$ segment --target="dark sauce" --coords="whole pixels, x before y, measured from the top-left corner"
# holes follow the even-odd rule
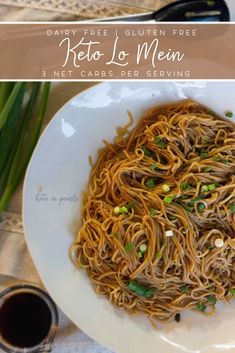
[[[0,308],[0,334],[5,341],[13,346],[21,348],[33,347],[43,341],[44,338],[48,335],[52,320],[51,312],[45,301],[35,294],[29,293],[19,293],[14,295],[13,295],[6,300]]]

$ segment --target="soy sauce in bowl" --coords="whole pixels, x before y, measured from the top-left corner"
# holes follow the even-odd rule
[[[50,297],[44,292],[37,288],[28,285],[27,288],[12,288],[0,297],[0,345],[6,352],[11,351],[11,352],[23,350],[28,352],[35,351],[35,348],[47,341],[47,345],[53,335],[54,336],[58,319],[56,308]]]

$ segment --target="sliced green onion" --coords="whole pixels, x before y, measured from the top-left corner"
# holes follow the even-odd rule
[[[196,306],[199,311],[204,312],[206,309],[207,307],[203,304],[205,303],[200,302],[199,303],[198,302]]]
[[[134,280],[130,280],[130,281],[128,285],[128,289],[129,289],[137,295],[139,296],[148,298],[153,296],[155,294],[156,290],[155,288],[151,288],[139,283]]]
[[[126,206],[122,206],[121,208],[120,206],[119,213],[123,214],[127,214],[128,212],[128,208]]]
[[[170,186],[167,184],[163,184],[162,187],[162,191],[166,193],[170,191]]]
[[[167,144],[160,136],[156,136],[155,139],[155,144],[157,145],[162,149],[164,149],[167,145]]]
[[[221,158],[220,156],[214,156],[212,159],[213,161],[222,163],[227,165],[229,162],[229,160]]]
[[[208,299],[208,301],[211,305],[215,305],[217,302],[217,300],[215,296],[213,295],[209,295],[207,299]]]
[[[142,258],[143,254],[140,252],[137,253],[138,258]]]
[[[189,190],[191,188],[190,184],[189,184],[186,182],[182,182],[180,185],[181,190],[184,191]]]
[[[141,148],[144,153],[144,155],[149,157],[152,156],[152,152],[149,148],[144,145],[141,147]]]
[[[139,249],[141,253],[143,253],[147,251],[147,245],[144,243],[140,245]]]
[[[208,167],[205,167],[203,171],[206,173],[214,171],[213,170],[210,166],[206,166]]]
[[[208,186],[207,185],[203,185],[201,188],[202,193],[203,192],[207,192],[208,190]]]
[[[150,214],[151,216],[155,216],[156,214],[156,210],[154,208],[150,208]]]
[[[208,157],[208,153],[205,149],[201,149],[199,152],[200,158],[202,159],[206,159]]]
[[[115,215],[118,215],[120,212],[120,207],[117,206],[113,208],[115,209],[113,210]]]
[[[197,206],[198,212],[202,212],[205,208],[205,204],[201,203],[200,202]]]
[[[235,288],[231,288],[230,291],[230,292],[234,297],[235,295]]]
[[[168,204],[169,204],[173,201],[173,197],[168,195],[164,197],[164,202]]]
[[[181,292],[187,294],[188,293],[190,289],[189,285],[186,285],[180,288]]]
[[[157,164],[155,162],[151,164],[149,168],[151,169],[149,170],[156,171],[154,170],[158,169]]]
[[[157,252],[156,255],[156,259],[161,259],[163,255],[161,252]]]
[[[109,235],[112,237],[117,238],[118,237],[118,233],[114,232],[113,232]]]
[[[155,183],[154,179],[149,179],[146,181],[146,185],[150,190],[150,188],[154,188],[156,186]]]
[[[193,206],[195,202],[197,202],[204,198],[206,196],[202,194],[199,194],[198,196],[194,198],[189,202],[189,206]]]
[[[233,116],[233,112],[229,111],[228,110],[225,114],[226,117],[232,118]]]
[[[207,250],[213,250],[214,249],[214,245],[213,247],[210,243],[207,248],[209,249]]]
[[[133,243],[130,243],[126,244],[124,248],[126,252],[129,252],[135,248],[135,245]]]
[[[128,210],[133,209],[135,206],[136,205],[132,202],[131,202],[127,204],[126,207]]]
[[[235,203],[234,203],[229,206],[230,214],[234,214],[235,212]]]
[[[215,190],[216,188],[216,184],[213,183],[213,184],[208,185],[208,190],[211,191]]]

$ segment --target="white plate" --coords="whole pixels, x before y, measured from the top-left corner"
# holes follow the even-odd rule
[[[135,118],[139,119],[145,110],[156,104],[184,99],[189,97],[207,105],[220,114],[228,110],[235,111],[235,82],[145,82],[106,82],[95,86],[72,99],[56,115],[43,134],[31,160],[25,180],[23,214],[26,239],[37,268],[46,287],[55,301],[71,320],[94,339],[120,353],[176,353],[181,352],[194,353],[235,352],[235,308],[220,304],[217,314],[212,318],[203,316],[197,313],[188,312],[182,315],[182,321],[178,324],[174,322],[164,325],[157,331],[153,329],[146,318],[130,316],[124,312],[116,309],[105,299],[96,296],[85,273],[75,269],[68,257],[68,248],[78,227],[80,212],[81,195],[86,186],[90,169],[87,156],[92,155],[95,159],[97,149],[102,146],[102,139],[112,140],[115,135],[115,128],[127,122],[127,110],[131,111]],[[40,201],[37,197],[40,192],[48,195],[48,200]],[[69,201],[61,198],[74,197]]]

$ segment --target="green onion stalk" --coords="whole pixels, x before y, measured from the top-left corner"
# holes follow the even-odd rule
[[[5,210],[13,194],[20,182],[24,174],[33,151],[39,138],[47,107],[50,89],[50,82],[43,83],[37,82],[30,84],[23,82],[5,82],[0,84],[0,214]]]

